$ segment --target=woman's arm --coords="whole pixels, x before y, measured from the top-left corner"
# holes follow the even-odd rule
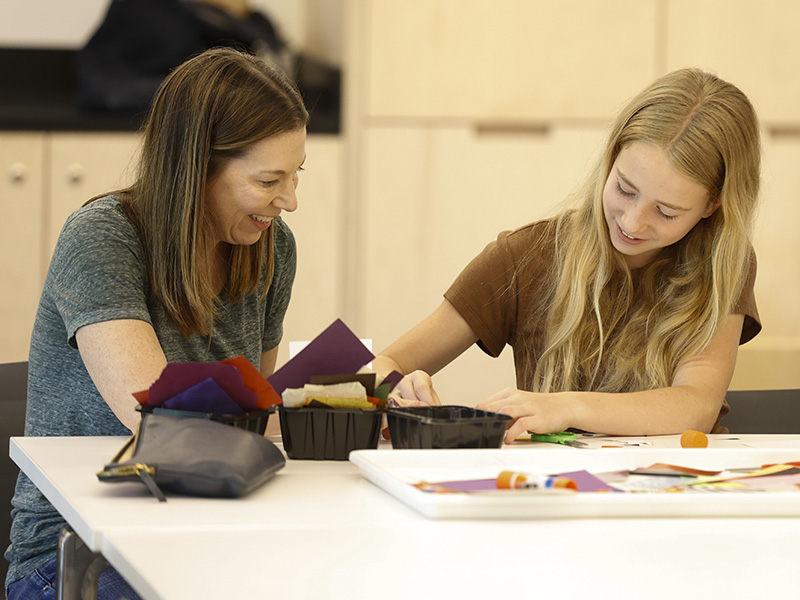
[[[132,394],[149,388],[160,375],[167,361],[153,327],[147,322],[134,319],[122,319],[95,323],[79,328],[76,332],[75,337],[83,362],[97,389],[122,424],[133,432],[138,425],[141,416],[134,410],[138,403]]]
[[[385,375],[395,370],[406,376],[396,388],[401,398],[406,400],[405,404],[419,402],[427,404],[440,404],[429,377],[451,362],[477,341],[477,335],[449,301],[445,300],[434,312],[380,353],[373,361],[373,371]]]
[[[279,349],[279,345],[262,353],[260,361],[260,373],[266,378],[274,373]],[[270,417],[264,435],[267,436],[280,434],[281,432],[278,413],[273,413]]]
[[[505,435],[508,444],[525,431],[544,433],[560,431],[571,428],[614,435],[646,435],[673,434],[692,429],[709,432],[714,425],[733,374],[744,317],[737,313],[727,317],[706,348],[678,368],[671,386],[653,390],[629,393],[566,392],[548,394],[533,393],[516,390],[504,390],[477,406],[483,409],[504,413],[517,419]]]
[[[266,378],[272,375],[274,372],[277,360],[279,347],[275,345],[275,347],[262,353],[260,361],[260,365],[259,369],[261,374]]]

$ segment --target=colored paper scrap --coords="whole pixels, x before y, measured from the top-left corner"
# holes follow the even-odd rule
[[[571,472],[559,473],[556,476],[571,479],[577,484],[578,492],[619,492],[621,491],[611,486],[595,475],[585,470],[579,470]]]
[[[368,396],[373,396],[375,392],[375,387],[376,373],[351,373],[349,374],[323,375],[315,375],[310,377],[310,384],[329,385],[341,383],[356,382],[361,383],[365,389]]]
[[[519,490],[507,489],[499,489],[496,478],[459,480],[434,482],[421,481],[413,484],[416,488],[429,493],[455,493],[459,492],[470,493],[485,492],[514,493]],[[613,488],[596,476],[584,470],[571,472],[551,474],[551,477],[571,479],[577,483],[577,492],[620,492],[620,490]]]
[[[403,375],[397,371],[392,371],[383,379],[380,385],[389,384],[389,392],[403,379]]]
[[[150,387],[146,406],[158,407],[163,405],[167,400],[202,381],[209,378],[213,379],[225,393],[239,405],[244,412],[249,412],[257,409],[258,403],[257,394],[245,386],[242,374],[233,364],[226,364],[210,362],[176,362],[167,364],[158,379]]]
[[[208,378],[170,398],[163,403],[161,407],[176,410],[189,411],[215,414],[243,414],[243,410],[213,379]]]
[[[721,471],[713,471],[696,469],[682,466],[663,463],[655,463],[647,467],[638,468],[630,472],[633,474],[683,477],[690,476],[711,476],[718,475]]]
[[[420,490],[429,493],[445,493],[468,492],[475,492],[498,491],[495,477],[490,479],[462,480],[435,482],[436,483],[422,481],[412,485]]]
[[[337,319],[296,355],[267,379],[278,394],[282,394],[286,388],[301,388],[311,381],[311,377],[357,372],[363,365],[373,360],[374,356],[361,341],[341,320]]]
[[[239,370],[243,377],[243,382],[247,388],[256,393],[257,397],[257,409],[265,409],[281,403],[281,396],[276,392],[272,386],[256,367],[242,355],[235,357],[221,361],[224,364],[232,364]]]

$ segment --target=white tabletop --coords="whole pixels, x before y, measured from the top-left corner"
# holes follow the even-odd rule
[[[795,568],[800,561],[800,518],[468,520],[430,520],[398,501],[362,477],[350,462],[289,461],[273,480],[246,498],[231,501],[170,496],[167,503],[158,503],[141,484],[101,484],[94,475],[121,447],[125,438],[12,438],[10,454],[90,547],[104,555],[146,599],[255,598],[380,598],[493,598],[515,593],[556,594],[562,598],[672,598],[689,593],[693,596],[742,598],[770,596],[796,588]],[[772,439],[778,447],[800,447],[800,437],[748,438],[762,448],[765,439]],[[676,438],[651,438],[657,447],[677,447]],[[728,446],[735,442],[719,437],[716,445]]]

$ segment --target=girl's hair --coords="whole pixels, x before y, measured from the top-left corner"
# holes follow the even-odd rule
[[[151,292],[175,326],[187,336],[194,334],[210,334],[217,302],[210,278],[202,272],[202,259],[208,251],[209,216],[205,198],[206,184],[226,161],[242,155],[256,142],[281,133],[303,129],[310,119],[298,89],[285,75],[255,56],[227,48],[215,48],[193,57],[172,71],[160,86],[154,98],[145,124],[138,175],[134,184],[122,193],[122,204],[141,234],[148,264]],[[274,269],[272,252],[274,231],[273,227],[253,246],[232,246],[226,292],[233,303],[256,290],[264,267],[268,275],[261,293],[267,294]]]
[[[542,356],[529,378],[530,389],[541,391],[583,390],[621,392],[670,386],[677,367],[706,346],[739,297],[750,266],[752,249],[749,243],[760,182],[760,140],[756,114],[746,96],[734,86],[698,69],[683,69],[656,80],[625,107],[613,125],[605,151],[577,195],[578,209],[564,213],[555,221],[557,274],[553,286]],[[710,217],[701,220],[682,240],[662,250],[655,261],[637,273],[635,286],[630,269],[611,243],[603,208],[603,189],[620,150],[634,142],[647,142],[663,150],[673,167],[708,190],[710,201],[718,199],[721,205]]]

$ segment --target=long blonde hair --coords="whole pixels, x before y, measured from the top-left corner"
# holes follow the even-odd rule
[[[749,243],[760,182],[760,140],[756,113],[745,95],[734,86],[698,69],[683,69],[656,80],[628,104],[614,122],[605,151],[578,194],[580,204],[576,210],[563,213],[556,222],[556,272],[548,316],[543,353],[534,370],[529,368],[530,389],[541,391],[583,390],[621,392],[669,386],[679,365],[705,347],[738,298],[749,269],[752,249]],[[636,141],[652,143],[663,150],[674,168],[700,184],[721,204],[713,215],[700,221],[682,240],[662,250],[656,259],[633,279],[630,269],[611,243],[603,211],[603,188],[620,150]]]
[[[241,155],[255,143],[269,136],[304,128],[309,118],[298,89],[284,74],[252,55],[226,48],[217,48],[199,54],[173,70],[157,91],[145,124],[137,182],[122,192],[123,207],[139,229],[147,257],[152,295],[158,300],[175,326],[186,335],[210,333],[218,300],[209,278],[202,272],[201,263],[209,227],[205,196],[206,184],[227,160]],[[272,277],[274,226],[253,246],[232,246],[226,290],[229,299],[234,302],[257,289],[266,262],[267,274],[262,293],[267,294]]]

